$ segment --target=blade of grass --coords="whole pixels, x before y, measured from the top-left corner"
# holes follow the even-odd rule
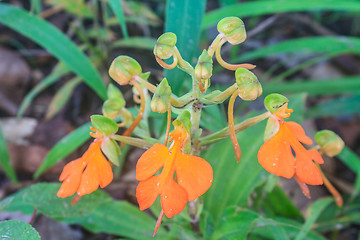
[[[208,12],[205,16],[203,22],[202,29],[206,29],[211,26],[215,25],[223,18],[229,16],[236,16],[244,18],[244,17],[257,16],[285,12],[308,11],[318,11],[322,10],[327,11],[345,11],[353,13],[360,13],[360,2],[356,1],[349,0],[345,0],[341,1],[341,5],[337,0],[330,0],[326,1],[314,0],[290,1],[277,1],[261,0],[259,1],[252,1],[229,6]]]
[[[120,24],[122,33],[125,39],[128,39],[129,37],[126,23],[122,6],[120,0],[109,0],[109,4],[117,18]]]
[[[152,38],[142,37],[130,37],[132,38],[125,39],[121,39],[114,42],[111,46],[112,48],[125,47],[140,49],[149,50],[153,50],[154,47],[156,43],[156,39]]]
[[[2,167],[4,172],[14,184],[17,184],[18,182],[13,166],[11,165],[9,152],[8,151],[7,144],[2,131],[1,124],[0,125],[0,164]]]
[[[26,36],[49,51],[57,58],[60,60],[74,72],[84,79],[84,82],[92,88],[98,95],[104,99],[106,99],[106,89],[99,73],[93,66],[89,60],[69,38],[52,25],[40,18],[29,13],[24,10],[4,3],[0,3],[0,22]]]
[[[55,164],[62,159],[66,157],[90,138],[89,132],[89,128],[92,124],[90,122],[81,126],[60,140],[50,151],[47,155],[42,163],[35,173],[33,178],[38,178],[43,172]]]

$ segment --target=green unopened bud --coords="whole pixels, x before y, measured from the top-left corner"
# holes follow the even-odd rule
[[[228,17],[224,18],[218,23],[217,28],[220,33],[223,33],[230,44],[235,45],[239,44],[245,41],[246,37],[246,33],[245,26],[243,22],[240,18],[236,17]]]
[[[191,119],[191,115],[189,111],[185,110],[173,121],[174,128],[175,127],[180,126],[182,125],[186,130],[190,135],[191,125],[192,127]]]
[[[123,99],[123,95],[119,89],[114,85],[110,83],[108,86],[107,91],[107,95],[109,99],[118,98],[119,98]]]
[[[106,117],[114,120],[120,115],[121,111],[125,105],[125,103],[124,99],[120,98],[111,98],[113,99],[109,99],[104,102],[102,110],[104,116]]]
[[[101,133],[105,136],[108,136],[117,132],[118,130],[118,126],[115,121],[114,121],[111,119],[101,115],[92,115],[91,118],[91,122],[94,127],[95,128]]]
[[[151,101],[151,107],[152,111],[162,113],[166,112],[168,109],[168,108],[170,101],[171,94],[172,92],[170,87],[166,78],[164,78],[159,85],[158,85]]]
[[[101,149],[102,151],[105,155],[114,165],[119,166],[119,156],[121,155],[121,151],[119,146],[116,142],[115,140],[109,138],[105,138],[102,143],[101,145]]]
[[[142,69],[139,63],[134,59],[128,56],[121,55],[114,59],[109,69],[109,74],[113,80],[114,80],[121,85],[125,85],[130,83],[134,76],[141,74],[142,70]]]
[[[271,113],[273,114],[280,108],[285,104],[289,102],[289,100],[284,96],[280,94],[274,93],[267,96],[266,97],[264,101],[265,108]]]
[[[195,73],[196,77],[200,80],[204,80],[209,79],[212,75],[213,66],[213,62],[212,58],[205,49],[203,51],[198,60],[198,62],[195,68]]]
[[[323,131],[319,131],[315,136],[315,139],[316,143],[320,146],[321,150],[327,155],[331,157],[338,155],[342,150],[344,147],[344,143],[342,139],[336,134],[333,132],[329,130],[321,130]]]
[[[239,97],[244,100],[249,101],[255,100],[255,99],[261,95],[263,91],[260,83],[255,75],[250,71],[244,68],[238,68],[235,73],[236,82],[239,90]]]
[[[162,34],[158,39],[156,44],[154,48],[154,55],[160,58],[161,59],[166,59],[170,58],[173,54],[175,45],[176,45],[177,40],[177,36],[173,33],[169,32]]]

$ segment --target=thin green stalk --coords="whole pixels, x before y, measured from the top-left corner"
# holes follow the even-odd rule
[[[143,140],[141,139],[130,137],[123,136],[119,135],[115,135],[111,137],[111,138],[117,141],[127,144],[137,147],[147,149],[151,148],[153,144],[158,142],[158,140],[156,139],[152,139],[148,138],[148,141]],[[152,142],[147,142],[150,140],[152,140]]]

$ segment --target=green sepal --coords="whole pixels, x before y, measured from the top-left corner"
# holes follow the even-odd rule
[[[118,131],[118,127],[117,123],[113,120],[104,116],[100,115],[92,115],[91,118],[91,122],[94,128],[95,128],[105,136],[108,136],[117,132]]]
[[[115,120],[120,114],[122,110],[125,105],[125,100],[122,98],[111,98],[107,100],[106,100],[103,105],[102,112],[105,117]]]
[[[148,80],[149,76],[150,76],[151,72],[144,72],[146,73],[142,73],[138,76],[144,80]]]
[[[264,134],[264,142],[265,142],[275,135],[279,130],[280,126],[279,121],[276,119],[272,117],[269,117],[267,122]]]
[[[157,87],[150,104],[151,106],[152,111],[161,113],[165,113],[168,109],[169,104],[170,102],[170,98],[172,93],[171,88],[166,78],[164,78]]]
[[[161,59],[166,59],[170,58],[173,54],[175,45],[176,45],[177,40],[177,36],[173,33],[172,32],[169,32],[162,34],[158,39],[153,51],[154,55],[160,58]]]
[[[236,17],[227,17],[225,18],[224,18],[218,23],[217,28],[220,33],[224,34],[226,38],[230,44],[235,45],[239,44],[245,41],[246,37],[246,33],[245,26],[243,22],[240,18]]]
[[[182,125],[186,130],[190,135],[191,125],[192,127],[191,119],[191,115],[189,111],[188,110],[184,110],[173,122],[174,127],[180,126]]]
[[[271,113],[273,114],[274,113],[281,107],[285,104],[289,102],[289,100],[284,96],[280,94],[274,93],[273,94],[269,94],[264,100],[264,105],[267,110]]]
[[[317,132],[315,136],[315,140],[316,142],[320,147],[323,152],[327,155],[331,157],[338,155],[343,149],[345,145],[343,140],[336,134],[332,131],[328,130],[322,130],[318,132]]]
[[[199,58],[196,66],[195,67],[195,74],[198,79],[203,80],[208,79],[212,76],[213,66],[213,62],[212,58],[205,49],[203,51]]]
[[[107,95],[109,99],[118,98],[124,99],[123,98],[123,94],[121,92],[114,84],[110,83],[108,86],[107,91]]]
[[[114,80],[121,85],[124,85],[129,84],[133,77],[141,74],[142,73],[142,69],[139,63],[134,59],[128,56],[122,55],[114,59],[109,69],[109,74],[113,80]]]
[[[247,101],[252,101],[254,100],[261,95],[263,91],[260,83],[257,78],[252,72],[247,69],[243,68],[238,68],[235,73],[236,82],[238,87],[239,93],[239,97],[244,100]]]
[[[115,140],[108,138],[104,138],[104,139],[101,145],[101,149],[102,151],[109,160],[109,161],[113,163],[114,165],[119,166],[119,158],[121,154],[120,146],[119,146]]]

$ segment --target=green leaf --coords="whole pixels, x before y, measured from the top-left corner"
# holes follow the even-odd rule
[[[318,200],[308,209],[308,217],[300,232],[297,235],[295,239],[296,240],[300,240],[305,238],[307,234],[310,230],[313,225],[323,210],[324,211],[329,205],[329,204],[333,202],[333,199],[331,198],[326,198]]]
[[[51,73],[39,83],[26,95],[19,108],[18,112],[17,117],[22,117],[25,111],[31,103],[36,96],[42,91],[57,81],[62,77],[70,72],[70,70],[62,64],[60,62]]]
[[[1,124],[0,125],[0,164],[3,170],[7,176],[12,182],[16,184],[18,181],[13,166],[11,165],[10,156],[7,147],[6,139],[5,139],[2,131]]]
[[[355,154],[349,147],[345,146],[341,153],[338,155],[337,156],[339,159],[353,171],[356,173],[360,173],[360,157]]]
[[[125,19],[123,10],[122,5],[120,1],[121,0],[109,0],[109,5],[110,5],[118,20],[121,26],[121,30],[123,35],[125,39],[128,39],[129,37],[127,28]]]
[[[80,17],[93,18],[94,16],[92,11],[89,7],[84,0],[46,0],[46,2],[51,4],[55,6],[62,7],[68,12],[76,15]]]
[[[259,1],[252,1],[229,6],[214,10],[206,14],[203,21],[202,29],[206,29],[211,26],[217,24],[222,18],[230,16],[235,16],[243,18],[253,16],[258,16],[277,13],[285,12],[308,11],[321,11],[319,10],[328,11],[330,10],[335,11],[345,11],[355,13],[360,13],[360,4],[358,1],[346,0],[341,1],[341,4],[338,4],[339,2],[335,0],[321,1],[308,0],[296,1],[277,1],[261,0]]]
[[[314,118],[328,116],[335,116],[347,114],[360,114],[360,94],[355,94],[357,95],[339,97],[323,102],[308,110],[306,116],[309,118]]]
[[[144,37],[131,37],[127,39],[121,39],[116,41],[112,43],[111,47],[113,48],[124,47],[140,49],[149,50],[153,50],[154,47],[156,43],[156,39],[152,38]]]
[[[0,3],[0,22],[26,36],[46,49],[61,61],[74,72],[84,79],[85,83],[89,85],[98,95],[104,99],[106,99],[106,88],[97,70],[93,66],[89,60],[70,39],[55,27],[39,17],[32,15],[22,9],[14,7],[4,3]]]
[[[37,231],[29,224],[23,221],[15,220],[7,220],[9,221],[4,221],[0,222],[0,235],[1,239],[9,239],[20,240],[24,239],[29,240],[39,240],[41,239]]]
[[[70,80],[64,85],[59,89],[52,99],[48,107],[45,117],[46,121],[52,118],[63,108],[70,98],[76,86],[81,82],[81,78],[77,77]]]
[[[360,54],[360,38],[354,37],[309,37],[307,38],[299,38],[285,41],[275,44],[256,49],[250,52],[245,53],[238,57],[233,59],[234,62],[239,62],[252,60],[256,59],[263,58],[275,55],[286,54],[299,54],[303,55],[323,53],[345,52],[349,52],[353,53]]]
[[[180,1],[174,0],[168,0],[166,7],[166,17],[165,28],[166,32],[174,32],[177,36],[177,41],[176,45],[184,59],[191,62],[194,54],[198,52],[198,46],[200,35],[200,29],[205,9],[206,4],[206,0],[197,0],[199,1],[187,0]],[[177,69],[172,69],[174,70],[166,71],[166,77],[169,81],[171,88],[175,94],[179,94],[186,74],[181,71]]]
[[[90,138],[89,132],[89,128],[92,124],[90,122],[81,126],[60,140],[50,151],[47,155],[42,163],[35,173],[33,178],[38,178],[43,172],[55,164],[62,159],[66,157]]]

